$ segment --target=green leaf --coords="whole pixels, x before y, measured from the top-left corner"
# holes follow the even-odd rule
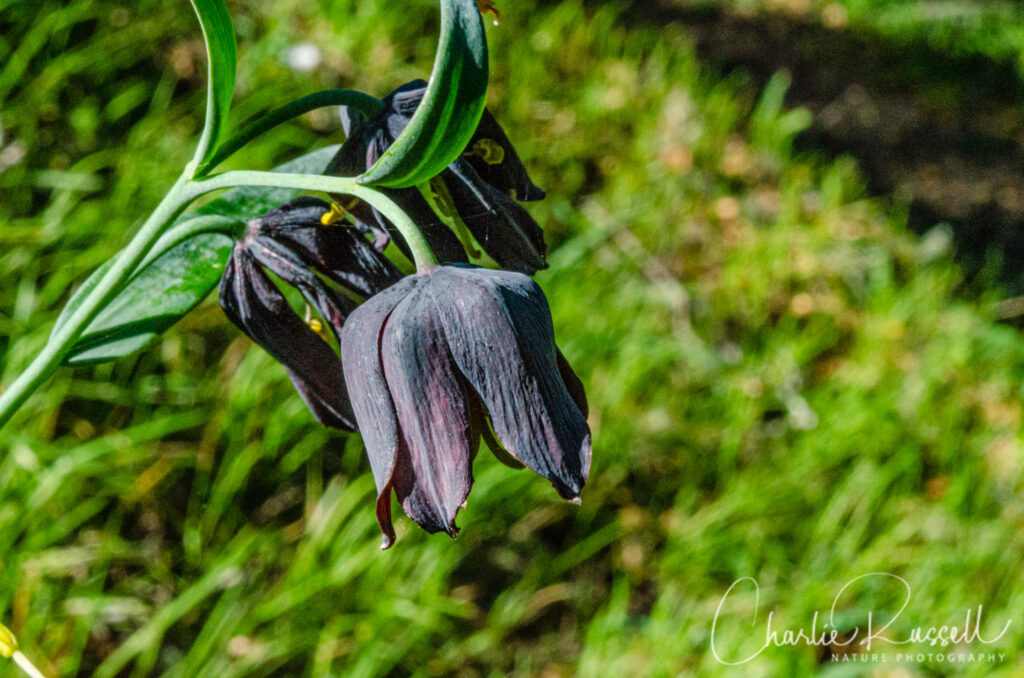
[[[191,0],[201,24],[208,55],[208,91],[206,117],[203,131],[193,162],[195,167],[209,160],[216,150],[226,124],[234,89],[237,57],[235,36],[230,16],[223,0]]]
[[[194,308],[217,284],[234,243],[233,239],[221,233],[204,233],[181,242],[134,275],[124,290],[105,307],[78,340],[66,359],[67,364],[96,362],[117,358],[140,349]]]
[[[368,171],[359,177],[359,183],[395,188],[411,187],[433,178],[461,154],[476,129],[484,109],[488,78],[487,46],[482,19],[475,0],[441,0],[441,35],[429,84],[423,100],[405,129],[391,146]]]
[[[218,283],[234,242],[227,232],[236,237],[246,221],[301,194],[302,190],[259,187],[242,187],[225,192],[223,196],[178,219],[154,248],[154,252],[138,269],[122,291],[105,307],[84,332],[66,358],[68,364],[92,363],[119,358],[141,349],[200,303]],[[276,172],[321,174],[339,147],[335,145],[320,149],[275,168]],[[113,264],[111,259],[98,268],[75,292],[61,313],[54,328],[55,333]]]

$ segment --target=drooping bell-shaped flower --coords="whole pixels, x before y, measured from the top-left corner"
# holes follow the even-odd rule
[[[531,275],[547,266],[545,258],[546,249],[541,228],[518,201],[539,201],[546,194],[533,183],[504,130],[487,110],[462,155],[428,185],[433,201],[448,219],[467,229],[490,257],[503,267]],[[342,123],[348,138],[328,167],[327,174],[354,177],[372,166],[404,130],[423,98],[427,83],[417,79],[402,86],[384,98],[382,112],[370,120],[347,108],[342,108]],[[442,263],[463,263],[468,260],[465,249],[457,236],[435,214],[427,200],[416,188],[382,190],[419,225],[435,254]],[[383,215],[364,203],[342,200],[346,207],[363,227],[378,233],[378,243],[386,244],[388,235],[408,254],[408,249],[401,236]]]
[[[368,297],[398,281],[402,274],[357,231],[340,224],[324,225],[321,218],[331,210],[323,200],[303,196],[250,221],[244,237],[234,247],[220,283],[219,300],[226,315],[236,326],[280,362],[315,417],[323,424],[353,432],[357,425],[346,391],[340,358],[326,337],[327,327],[337,338],[346,319],[357,303],[339,288],[347,289],[352,296]],[[297,289],[321,318],[302,319],[265,271],[270,271]]]
[[[341,330],[341,351],[346,383],[378,488],[377,515],[383,534],[383,549],[395,541],[391,518],[391,495],[394,491],[408,516],[429,532],[456,534],[455,517],[472,487],[472,460],[481,439],[496,438],[499,455],[508,455],[548,479],[563,498],[577,502],[590,468],[591,436],[586,420],[587,407],[582,385],[556,347],[549,307],[540,287],[524,274],[461,265],[441,266],[404,278],[354,310]]]

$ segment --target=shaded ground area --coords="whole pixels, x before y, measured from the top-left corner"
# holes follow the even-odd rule
[[[692,30],[702,59],[727,72],[740,67],[762,84],[781,68],[793,75],[786,105],[807,107],[814,113],[814,125],[797,140],[800,147],[856,156],[873,192],[893,194],[910,202],[910,225],[920,232],[947,221],[953,228],[959,258],[972,278],[984,269],[994,273],[1011,294],[1024,294],[1024,115],[1022,85],[1014,64],[936,51],[923,41],[910,39],[897,43],[873,33],[842,25],[830,27],[803,17],[780,14],[744,15],[718,9],[678,7],[668,0],[656,3],[639,1],[628,15],[637,22],[679,22]]]

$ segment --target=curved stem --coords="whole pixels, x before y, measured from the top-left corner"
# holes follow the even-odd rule
[[[392,222],[402,235],[411,250],[417,270],[423,272],[438,265],[438,260],[418,227],[396,203],[379,191],[358,183],[354,178],[272,172],[242,171],[232,171],[194,181],[193,185],[201,193],[240,186],[262,186],[291,188],[352,195],[365,201],[377,209]]]
[[[195,191],[194,184],[187,181],[183,174],[174,185],[127,246],[118,255],[113,264],[84,299],[79,306],[53,334],[43,349],[29,365],[0,396],[0,428],[5,424],[38,386],[54,372],[88,325],[102,309],[120,290],[146,256],[163,231],[199,193]]]
[[[381,102],[374,97],[358,91],[343,89],[331,89],[304,96],[269,112],[240,131],[221,145],[211,159],[200,167],[197,178],[204,176],[218,165],[254,139],[269,130],[298,116],[321,107],[336,105],[351,106],[368,117],[375,117],[382,108]]]
[[[397,204],[381,192],[360,184],[352,178],[273,172],[235,171],[197,180],[188,180],[185,175],[181,176],[128,244],[117,256],[111,266],[65,321],[56,327],[44,348],[7,389],[0,393],[0,428],[7,423],[20,406],[57,368],[91,322],[124,286],[141,263],[146,261],[168,227],[192,200],[211,191],[240,186],[281,187],[352,195],[365,201],[377,209],[398,228],[410,248],[417,270],[423,272],[438,265],[438,261],[419,228]],[[217,229],[215,223],[199,223],[192,227]],[[169,234],[163,244],[174,241],[177,234]]]

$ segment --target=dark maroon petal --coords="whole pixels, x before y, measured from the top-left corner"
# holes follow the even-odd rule
[[[360,175],[368,169],[367,156],[370,132],[367,128],[368,124],[357,127],[350,133],[347,132],[348,138],[341,146],[325,171],[326,175],[351,177]],[[389,232],[379,214],[368,204],[350,195],[340,194],[332,194],[332,198],[341,205],[345,205],[354,218],[358,229],[363,232],[372,232],[374,236],[374,245],[378,252],[383,252],[390,240]]]
[[[324,174],[334,176],[354,177],[360,175],[368,169],[367,158],[368,149],[372,138],[381,124],[377,118],[354,127],[348,135],[345,141],[328,164]]]
[[[459,158],[442,175],[459,215],[481,247],[502,267],[532,275],[539,270],[547,267],[545,256],[546,249],[541,228],[525,209],[505,194],[483,181],[465,158]]]
[[[321,217],[330,209],[327,203],[316,198],[302,197],[272,210],[249,222],[249,235],[260,243],[262,250],[274,250],[274,256],[260,262],[293,284],[291,278],[303,276],[310,266],[335,282],[365,296],[369,296],[397,281],[401,276],[401,272],[354,229],[342,224],[326,226],[321,223]],[[278,260],[281,270],[274,266]],[[276,248],[271,243],[280,244]]]
[[[360,429],[378,491],[377,516],[383,535],[381,548],[388,548],[394,543],[395,536],[391,521],[391,492],[399,439],[397,415],[384,374],[380,351],[381,334],[387,320],[396,306],[417,285],[418,277],[407,277],[364,302],[349,317],[340,334],[341,353],[346,385],[353,398],[353,408],[356,421],[361,424]]]
[[[468,258],[462,244],[451,230],[437,216],[417,189],[378,189],[396,203],[417,224],[440,263],[466,263]],[[374,208],[374,217],[388,232],[398,247],[406,256],[411,258],[411,253],[402,235],[395,226]]]
[[[546,193],[533,183],[505,131],[490,112],[485,110],[477,128],[467,147],[463,157],[470,163],[484,181],[516,200],[525,202],[542,200]],[[489,140],[501,147],[503,154],[500,162],[487,163],[476,149],[481,140]]]
[[[219,300],[228,318],[248,336],[285,366],[294,384],[316,418],[323,424],[348,431],[355,431],[356,421],[346,392],[341,362],[328,343],[311,330],[294,312],[281,292],[264,273],[251,254],[241,243],[233,251],[220,283]]]
[[[398,137],[407,125],[409,120],[414,114],[425,94],[428,83],[420,78],[401,85],[382,100],[387,121],[386,127],[391,136],[391,141]]]
[[[464,263],[468,261],[465,250],[456,236],[437,216],[416,188],[402,189],[377,189],[398,205],[420,228],[439,261],[443,263]],[[393,137],[379,127],[382,123],[376,118],[342,145],[325,174],[340,176],[356,176],[363,173],[374,163],[393,141]],[[377,236],[376,248],[381,252],[387,243],[382,240],[381,234],[386,234],[406,256],[411,258],[411,251],[398,229],[377,210],[364,202],[358,202],[348,209],[354,217]],[[335,199],[341,204],[351,204],[352,196],[335,195]]]
[[[355,216],[355,210],[350,210],[354,217],[354,226],[357,231],[364,235],[371,235],[373,238],[373,246],[376,251],[380,252],[384,252],[387,246],[391,241],[390,234],[382,227],[377,223],[376,219],[371,217],[368,221]],[[368,212],[372,213],[372,209],[366,206]]]
[[[250,242],[246,243],[248,253],[260,264],[275,273],[290,285],[299,289],[305,298],[331,327],[337,333],[346,318],[356,306],[355,302],[332,289],[312,271],[308,268],[298,255],[287,248],[284,243],[276,241],[268,236],[250,237]]]
[[[350,106],[339,106],[339,117],[344,135],[347,139],[352,136],[353,130],[357,129],[366,123],[367,119],[363,113]]]
[[[478,395],[473,392],[470,399],[473,416],[474,440],[478,434],[483,442],[497,459],[503,464],[517,470],[524,469],[524,465],[503,448],[494,436],[491,424]]]
[[[559,373],[571,397],[585,418],[589,415],[589,408],[583,383],[575,373],[565,357],[560,350],[556,349],[556,356]]]
[[[400,441],[393,485],[407,515],[428,532],[444,531],[454,537],[457,533],[455,518],[472,485],[471,458],[477,443],[473,433],[469,394],[449,351],[442,326],[427,290],[428,278],[397,306],[386,323],[382,337],[381,352],[385,375],[398,418]]]
[[[568,391],[558,370],[552,323],[547,302],[540,288],[527,276],[511,272],[454,266],[440,268],[431,273],[428,289],[438,310],[450,350],[459,369],[486,407],[499,442],[519,461],[550,480],[560,494],[569,500],[578,497],[589,472],[591,453],[591,435],[584,416]]]

